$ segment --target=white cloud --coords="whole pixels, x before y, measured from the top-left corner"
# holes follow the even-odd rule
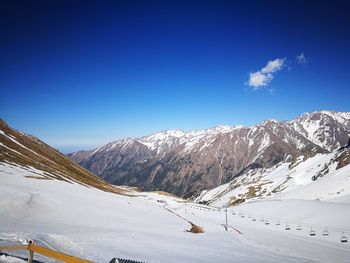
[[[282,69],[285,63],[286,58],[281,59],[277,58],[277,59],[270,61],[268,61],[267,65],[260,71],[265,74],[268,73],[273,73]]]
[[[307,60],[303,52],[301,54],[296,56],[296,59],[299,64],[306,64],[307,62]]]
[[[255,90],[259,89],[260,87],[267,86],[270,81],[271,81],[273,77],[272,74],[264,74],[259,71],[252,73],[250,73],[248,85],[254,89]]]
[[[267,65],[263,68],[260,70],[256,72],[250,73],[248,83],[249,86],[253,88],[253,90],[258,90],[258,89],[268,85],[271,81],[273,78],[273,74],[282,69],[285,65],[286,58],[276,58],[278,59],[268,61]]]

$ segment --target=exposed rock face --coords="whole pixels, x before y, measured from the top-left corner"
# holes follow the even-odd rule
[[[350,113],[343,113],[327,111],[316,112],[304,114],[292,121],[281,121],[269,120],[251,127],[239,127],[222,126],[201,131],[184,132],[176,130],[157,133],[142,138],[121,140],[110,143],[93,151],[72,153],[69,157],[107,181],[118,185],[122,184],[141,187],[147,190],[164,190],[180,196],[187,197],[197,193],[204,189],[211,189],[229,181],[252,169],[261,168],[269,168],[281,162],[296,160],[301,154],[307,158],[318,153],[327,153],[347,144],[350,132]]]

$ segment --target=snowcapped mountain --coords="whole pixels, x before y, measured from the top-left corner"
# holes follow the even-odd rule
[[[332,151],[337,149],[346,143],[349,136],[350,126],[350,113],[348,112],[320,111],[322,112],[306,113],[297,118],[295,121],[291,122],[296,131],[297,131],[309,140],[323,148]]]
[[[205,130],[185,132],[178,130],[165,131],[134,139],[119,140],[103,146],[93,151],[86,151],[69,154],[70,158],[107,181],[119,185],[128,185],[141,187],[146,190],[164,190],[180,196],[187,197],[198,194],[203,190],[208,190],[229,182],[255,169],[269,169],[281,163],[294,163],[301,159],[306,160],[318,154],[327,154],[347,144],[350,133],[350,113],[329,111],[306,113],[291,121],[268,120],[251,127],[237,126],[220,126]]]

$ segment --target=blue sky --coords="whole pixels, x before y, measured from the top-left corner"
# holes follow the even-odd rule
[[[326,109],[349,112],[350,40],[350,1],[123,1],[14,1],[0,2],[0,89],[0,116],[13,127],[36,136],[64,152],[80,149],[90,149],[116,139],[140,136],[166,129],[202,129],[222,124],[231,125],[251,125],[270,118],[282,120],[291,119],[304,112]],[[279,67],[267,69],[268,61],[280,62]],[[250,82],[251,74],[258,73],[260,79]],[[298,61],[297,56],[302,54],[305,59]]]

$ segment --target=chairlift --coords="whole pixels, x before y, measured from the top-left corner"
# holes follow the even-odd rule
[[[256,218],[254,217],[252,217],[252,221],[256,221]]]
[[[269,222],[266,218],[265,223],[265,225],[269,225]]]
[[[232,215],[236,215],[236,213],[234,212],[232,212]]]
[[[326,227],[323,232],[322,235],[324,236],[328,236],[329,234],[327,227]]]
[[[309,234],[311,236],[315,236],[316,234],[315,230],[311,229],[313,228],[311,226]]]
[[[241,218],[245,218],[245,215],[243,214],[242,213]]]
[[[276,225],[280,225],[281,224],[279,219],[276,223]]]
[[[265,221],[265,218],[263,217],[261,217],[260,221],[263,222]]]
[[[287,223],[286,222],[285,229],[286,230],[290,230],[291,229],[289,224]]]
[[[249,213],[248,218],[251,218],[253,216],[250,214]]]
[[[296,230],[302,230],[301,224],[299,223],[296,228]]]
[[[343,243],[347,243],[348,241],[347,237],[344,235],[344,232],[342,232],[342,237],[341,235],[340,242]]]

